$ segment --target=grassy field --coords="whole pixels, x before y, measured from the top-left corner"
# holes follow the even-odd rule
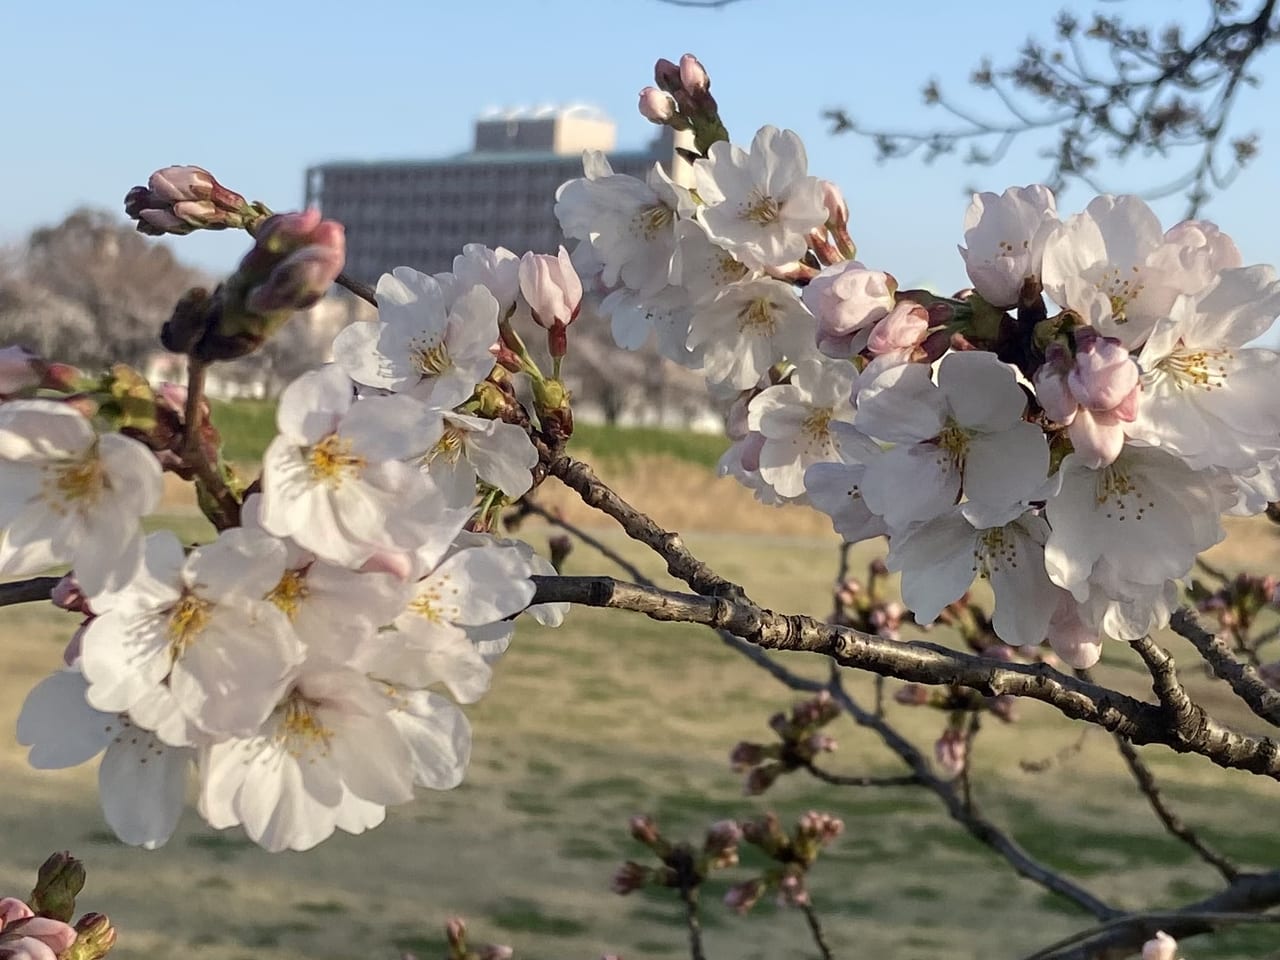
[[[577,424],[572,444],[577,454],[595,461],[622,462],[660,455],[706,467],[713,467],[729,443],[724,437],[646,427],[610,428],[588,424]],[[274,402],[239,400],[232,402],[217,401],[213,403],[212,418],[226,440],[225,455],[230,461],[245,462],[260,459],[262,452],[275,434]]]
[[[469,711],[476,732],[473,766],[464,785],[393,810],[386,824],[363,837],[337,836],[309,854],[266,855],[234,830],[216,833],[189,811],[169,846],[148,854],[114,842],[97,812],[93,766],[57,773],[30,771],[11,731],[25,691],[54,666],[73,622],[58,612],[32,606],[0,611],[0,778],[7,788],[0,812],[0,892],[24,892],[34,867],[52,849],[71,849],[86,860],[91,879],[83,907],[108,912],[122,929],[118,957],[208,960],[394,960],[406,949],[426,958],[442,956],[441,923],[453,911],[467,915],[478,939],[512,943],[523,960],[588,960],[610,950],[632,960],[687,957],[679,909],[658,893],[620,898],[608,892],[609,876],[623,859],[644,857],[625,829],[628,815],[648,811],[672,837],[695,837],[715,819],[775,809],[788,818],[814,806],[842,815],[848,828],[814,876],[814,898],[838,957],[913,960],[1015,958],[1087,924],[1080,912],[1017,876],[949,820],[934,798],[911,788],[841,790],[793,775],[760,798],[745,798],[725,756],[738,739],[768,740],[767,716],[792,702],[791,694],[702,629],[670,627],[625,614],[578,609],[560,631],[525,626],[499,666],[490,696]],[[1215,875],[1151,819],[1106,734],[1094,731],[1076,754],[1042,774],[1025,773],[1018,761],[1049,756],[1076,741],[1078,729],[1035,704],[1023,704],[1016,725],[986,725],[975,756],[977,803],[1036,855],[1124,909],[1168,905],[1215,889]],[[788,611],[825,612],[835,541],[809,513],[769,511],[785,534],[761,532],[726,507],[727,489],[687,462],[636,457],[616,478],[663,521],[697,531],[686,538],[694,550],[764,603]],[[1246,866],[1280,865],[1276,784],[1150,747],[1143,751],[1182,817]],[[741,870],[710,886],[704,920],[709,957],[779,960],[814,956],[800,917],[764,903],[747,919],[731,915],[716,901]],[[828,766],[843,773],[901,773],[896,759],[850,722],[837,721],[831,730],[842,744]],[[1280,952],[1280,933],[1254,928],[1192,945],[1196,959],[1253,960]],[[1239,526],[1214,560],[1276,569],[1280,544],[1267,528]],[[1101,678],[1142,696],[1146,678],[1124,648],[1110,647]],[[894,707],[893,720],[927,750],[943,720],[934,712]],[[1217,685],[1188,669],[1185,682],[1228,722],[1250,726]],[[196,537],[201,527],[189,508],[174,497],[166,522]],[[597,532],[658,577],[661,568],[606,526]],[[582,549],[569,558],[569,573],[606,572],[603,563]],[[539,545],[543,532],[532,522],[521,533]],[[866,698],[870,682],[854,677],[852,688]],[[793,656],[792,663],[817,672],[821,664]],[[1188,649],[1173,639],[1170,649],[1189,663]]]

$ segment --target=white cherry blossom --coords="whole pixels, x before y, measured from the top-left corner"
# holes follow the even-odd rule
[[[888,530],[883,519],[868,508],[862,496],[861,485],[868,463],[883,452],[880,446],[850,425],[838,422],[831,425],[838,438],[838,460],[815,463],[805,471],[804,485],[810,504],[831,518],[834,530],[847,542],[853,543],[887,534]]]
[[[789,383],[769,387],[759,393],[749,404],[748,427],[765,437],[759,455],[759,474],[780,497],[791,499],[803,496],[805,470],[814,463],[837,460],[839,453],[839,434],[832,429],[839,420],[850,424],[853,418],[852,390],[857,372],[851,364],[814,358],[801,361],[795,368]]]
[[[1017,504],[1045,482],[1048,470],[1048,446],[1040,428],[1021,420],[1027,403],[1012,368],[990,353],[974,351],[947,354],[939,365],[937,386],[932,382],[928,365],[911,363],[888,367],[859,392],[856,424],[863,433],[897,445],[867,465],[861,488],[868,507],[883,518],[893,532],[938,516],[964,497],[997,508]]]
[[[723,247],[748,266],[758,269],[783,266],[799,259],[808,247],[807,233],[824,225],[828,216],[820,179],[807,175],[807,156],[802,142],[796,133],[766,125],[757,132],[749,151],[722,140],[711,145],[706,158],[695,161],[694,170],[699,198],[705,203],[696,213],[714,243]]]
[[[1170,450],[1195,467],[1219,466],[1234,470],[1248,470],[1280,446],[1280,395],[1275,388],[1280,370],[1280,352],[1246,345],[1266,332],[1280,312],[1280,281],[1271,267],[1259,266],[1224,270],[1204,293],[1179,298],[1167,318],[1160,321],[1138,356],[1143,375],[1143,398],[1136,421],[1125,428],[1130,438]]]
[[[654,295],[667,285],[676,244],[676,229],[679,219],[691,217],[696,207],[688,189],[675,183],[659,164],[655,164],[644,180],[625,175],[613,174],[569,182],[558,190],[555,212],[567,237],[590,242],[602,268],[601,279],[608,288],[621,284],[645,297]]]
[[[282,577],[285,557],[284,546],[264,533],[235,527],[185,557],[175,535],[164,530],[148,536],[143,569],[123,590],[93,598],[97,615],[87,626],[82,642],[81,667],[89,683],[88,703],[107,713],[128,713],[133,723],[155,732],[162,741],[175,746],[190,746],[202,735],[241,734],[255,729],[269,713],[303,656],[303,649],[286,616],[274,605],[260,598]]]
[[[406,396],[371,397],[355,403],[349,379],[339,366],[330,365],[297,378],[282,394],[276,414],[280,432],[264,453],[261,525],[278,537],[290,537],[303,548],[339,566],[357,567],[378,551],[409,551],[428,535],[438,516],[440,496],[414,465],[402,461],[416,452],[431,448],[441,436],[441,415]]]
[[[989,303],[1002,309],[1016,305],[1026,281],[1039,281],[1046,240],[1058,223],[1055,198],[1047,187],[1037,184],[1024,187],[1011,187],[999,195],[989,192],[975,193],[964,217],[965,245],[958,247],[977,293]]]
[[[57,564],[72,563],[82,590],[89,595],[124,585],[138,568],[143,550],[139,520],[157,507],[162,491],[161,467],[153,454],[138,441],[113,433],[97,435],[88,419],[67,404],[41,399],[7,401],[0,405],[0,575],[27,575]]]
[[[1046,566],[1051,579],[1083,602],[1098,588],[1110,599],[1122,600],[1137,587],[1161,587],[1169,580],[1185,576],[1198,554],[1220,541],[1225,536],[1219,518],[1235,496],[1230,480],[1204,471],[1196,472],[1175,456],[1159,449],[1126,446],[1114,463],[1097,470],[1090,469],[1075,453],[1066,457],[1059,470],[1061,489],[1046,503],[1045,514],[1052,529],[1045,546]]]
[[[134,725],[126,715],[101,712],[86,702],[86,680],[77,668],[61,670],[35,685],[24,702],[17,723],[17,742],[30,748],[29,762],[36,769],[60,769],[79,765],[101,754],[99,769],[99,793],[104,819],[123,843],[153,849],[163,845],[172,834],[184,808],[186,788],[195,751],[189,748],[172,747],[158,740],[153,733]]]
[[[417,767],[414,754],[391,715],[389,703],[380,685],[357,671],[316,661],[308,664],[279,699],[260,729],[250,736],[223,740],[203,748],[200,754],[201,789],[200,810],[213,826],[223,828],[240,823],[250,838],[269,851],[311,849],[339,828],[356,833],[382,820],[382,807],[410,800]]]
[[[487,289],[498,305],[497,316],[499,322],[514,311],[519,295],[518,269],[520,257],[504,247],[489,248],[480,243],[470,243],[463,246],[462,252],[453,259],[452,272],[432,275],[444,291],[447,304],[451,307],[463,294],[477,286]]]
[[[963,596],[977,576],[989,580],[995,599],[992,621],[996,635],[1013,646],[1037,645],[1045,639],[1059,593],[1045,571],[1043,544],[1048,530],[1043,519],[1028,512],[999,523],[965,506],[956,507],[903,533],[891,535],[888,569],[902,572],[902,600],[921,623],[932,623],[946,606]]]
[[[768,278],[746,280],[729,287],[714,301],[700,308],[693,317],[688,343],[691,348],[702,350],[704,371],[709,380],[740,390],[756,386],[771,367],[785,358],[795,362],[814,353],[815,321],[788,284]]]
[[[468,505],[475,499],[477,479],[498,489],[511,499],[517,499],[531,488],[532,470],[538,459],[537,452],[523,428],[501,421],[447,412],[443,416],[443,429],[435,441],[415,454],[423,471],[441,491],[446,502],[453,507]]]
[[[377,321],[359,321],[344,327],[333,343],[334,360],[359,384],[409,395],[438,407],[453,407],[470,397],[477,383],[491,372],[494,362],[490,349],[498,339],[499,302],[485,285],[446,291],[435,278],[407,267],[400,267],[380,278],[377,290],[379,316]]]
[[[1083,213],[1075,215],[1054,229],[1044,244],[1043,275],[1044,289],[1059,306],[1077,311],[1087,323],[1106,336],[1116,337],[1131,349],[1141,346],[1159,319],[1167,315],[1178,295],[1200,291],[1212,277],[1207,260],[1189,270],[1181,255],[1191,239],[1183,237],[1168,242],[1155,215],[1139,197],[1105,195],[1095,198]]]

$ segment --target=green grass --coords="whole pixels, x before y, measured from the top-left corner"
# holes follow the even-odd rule
[[[615,428],[586,424],[578,424],[569,450],[597,461],[625,462],[638,457],[664,456],[706,467],[714,466],[728,445],[726,437],[648,427]],[[222,435],[225,457],[231,462],[250,462],[258,460],[275,433],[275,402],[261,400],[239,400],[235,401],[213,401],[212,419]]]

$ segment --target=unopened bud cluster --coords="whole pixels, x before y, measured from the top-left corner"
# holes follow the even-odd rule
[[[810,768],[818,754],[836,751],[838,745],[836,739],[822,729],[841,713],[828,691],[822,691],[814,697],[797,703],[786,713],[774,713],[768,724],[778,738],[777,742],[762,744],[744,741],[737,744],[730,753],[730,763],[735,772],[745,773],[744,794],[755,795],[763,793],[781,776],[796,770]]]
[[[676,130],[693,130],[698,149],[704,151],[709,144],[728,138],[718,114],[718,106],[710,91],[710,77],[700,61],[693,54],[684,54],[678,64],[661,58],[655,63],[654,77],[656,86],[647,86],[639,93],[639,111],[644,118],[656,124],[669,126]]]
[[[220,184],[212,174],[198,166],[172,166],[153,172],[146,186],[135,186],[125,197],[125,211],[130,218],[136,220],[138,231],[149,235],[186,234],[196,230],[219,230],[231,228],[252,229],[269,211],[260,204],[247,201],[244,197]]]
[[[35,887],[26,901],[12,897],[0,898],[0,960],[96,960],[100,960],[110,952],[116,941],[116,932],[107,916],[97,913],[86,913],[72,925],[77,897],[84,885],[85,875],[83,864],[68,853],[56,853],[48,858],[39,870]]]
[[[468,942],[466,922],[460,917],[451,917],[446,921],[445,932],[447,947],[447,960],[511,960],[515,955],[512,946],[496,944],[472,944]]]
[[[713,872],[735,866],[738,862],[738,848],[741,832],[736,822],[727,820],[714,823],[708,828],[700,846],[681,841],[673,843],[665,838],[652,818],[646,815],[636,815],[628,822],[631,836],[649,849],[657,861],[657,865],[645,865],[632,860],[622,864],[614,874],[610,886],[614,893],[626,895],[645,887],[664,887],[679,890],[683,896],[695,895],[697,890]]]
[[[738,913],[746,913],[769,891],[775,891],[779,905],[797,907],[810,904],[807,878],[821,851],[844,832],[843,821],[827,813],[811,811],[800,816],[791,831],[784,830],[778,816],[772,812],[740,824],[744,841],[760,849],[772,863],[757,876],[734,885],[725,895],[725,904]]]

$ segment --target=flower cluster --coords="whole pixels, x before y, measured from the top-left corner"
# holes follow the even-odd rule
[[[521,307],[562,337],[577,308],[571,282],[533,260],[471,246],[451,273],[431,277],[403,267],[381,278],[379,318],[346,328],[335,343],[337,362],[303,375],[284,390],[260,479],[213,541],[189,548],[168,530],[145,534],[140,521],[160,505],[162,465],[190,476],[187,454],[216,462],[216,433],[180,422],[164,390],[152,395],[151,444],[121,432],[121,421],[84,396],[51,394],[32,380],[0,406],[0,574],[29,574],[60,564],[73,569],[54,599],[87,618],[66,651],[65,666],[31,691],[18,718],[18,736],[38,768],[70,767],[102,754],[98,779],[105,818],[122,840],[152,848],[166,841],[181,816],[192,768],[198,773],[198,811],[216,829],[238,825],[267,850],[309,849],[339,829],[357,833],[381,823],[388,806],[411,800],[415,788],[448,789],[460,782],[470,755],[470,725],[459,706],[480,699],[523,611],[550,625],[563,619],[561,606],[532,607],[534,575],[553,571],[528,545],[488,533],[495,512],[530,489],[538,456],[526,429],[496,418],[489,394],[506,395],[494,378],[510,316]],[[315,229],[317,217],[297,215],[300,228]]]
[[[764,126],[746,149],[720,139],[694,161],[692,183],[674,183],[657,167],[646,181],[614,174],[596,157],[587,157],[587,175],[560,188],[555,210],[567,235],[579,241],[574,260],[613,290],[603,301],[619,345],[634,349],[654,334],[664,356],[705,374],[712,396],[724,402],[732,445],[719,466],[769,502],[808,502],[831,516],[835,530],[850,542],[887,534],[890,569],[901,572],[903,599],[920,623],[929,624],[982,577],[995,592],[994,632],[1014,647],[1048,643],[1072,667],[1088,667],[1099,659],[1102,636],[1135,639],[1164,624],[1197,555],[1223,538],[1221,515],[1258,513],[1280,495],[1280,397],[1270,386],[1280,354],[1250,344],[1280,315],[1280,282],[1270,266],[1244,266],[1234,243],[1210,222],[1186,221],[1166,230],[1140,198],[1103,196],[1063,219],[1048,188],[1032,186],[976,195],[965,217],[961,255],[974,287],[951,298],[900,287],[891,274],[856,261],[844,203],[836,187],[809,174],[804,146],[794,133]],[[669,125],[671,104],[650,92],[644,112]]]

